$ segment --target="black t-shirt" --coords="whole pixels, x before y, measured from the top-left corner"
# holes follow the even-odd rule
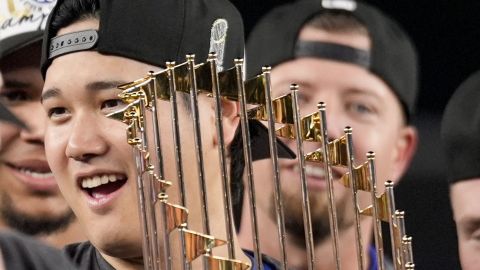
[[[45,245],[27,236],[18,233],[8,232],[0,232],[0,247],[4,261],[7,270],[65,270],[76,269],[61,251]]]
[[[65,251],[67,255],[73,262],[77,266],[79,270],[115,270],[100,254],[93,245],[89,242],[83,242],[69,245],[65,247]],[[280,269],[278,262],[271,258],[264,255],[263,258],[264,269],[274,270],[276,269]],[[252,252],[248,251],[244,251],[251,260],[252,258]]]
[[[95,247],[89,242],[84,242],[80,243],[77,243],[66,246],[64,250],[66,254],[79,270],[115,270],[101,255]]]

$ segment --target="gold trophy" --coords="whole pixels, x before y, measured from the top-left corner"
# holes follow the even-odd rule
[[[254,251],[254,266],[258,269],[263,269],[259,239],[257,218],[249,125],[249,121],[265,121],[268,131],[270,156],[273,167],[275,204],[279,241],[282,256],[279,260],[281,269],[288,269],[288,261],[285,249],[285,225],[278,160],[277,136],[296,141],[301,183],[303,216],[309,269],[315,268],[308,188],[305,176],[305,162],[321,162],[325,167],[327,182],[332,250],[336,260],[336,269],[341,269],[339,250],[339,235],[334,198],[332,166],[346,167],[348,171],[340,180],[345,187],[350,188],[355,216],[357,257],[359,268],[363,269],[364,256],[360,234],[360,215],[371,216],[374,220],[375,244],[379,269],[384,269],[384,254],[381,222],[388,222],[390,229],[393,261],[396,270],[414,269],[412,250],[412,239],[405,234],[404,213],[395,208],[393,182],[385,181],[385,192],[378,195],[375,171],[375,153],[369,152],[365,163],[358,165],[353,154],[352,129],[346,126],[344,136],[332,140],[328,140],[326,117],[326,103],[319,102],[317,111],[301,117],[298,102],[299,86],[291,84],[291,93],[274,99],[271,95],[270,68],[264,66],[262,74],[244,81],[243,60],[237,59],[233,68],[218,73],[215,53],[211,53],[205,63],[195,64],[195,55],[186,55],[186,62],[178,64],[171,62],[166,63],[166,69],[160,72],[152,72],[133,82],[118,87],[123,90],[120,96],[127,105],[123,110],[108,115],[127,124],[127,139],[133,149],[138,171],[137,188],[143,236],[143,249],[145,269],[190,269],[193,261],[201,257],[203,268],[208,270],[249,269],[250,262],[237,261],[234,246],[231,192],[222,122],[222,99],[238,101],[240,105],[240,122],[253,234]],[[211,235],[208,208],[201,134],[201,123],[198,110],[198,95],[206,95],[214,99],[221,182],[224,203],[226,240],[218,239]],[[195,146],[197,174],[199,180],[201,213],[203,229],[200,233],[189,229],[187,198],[182,160],[182,148],[178,118],[177,93],[188,94]],[[170,105],[175,164],[177,169],[177,179],[166,179],[163,166],[164,155],[162,145],[172,143],[160,140],[160,125],[157,113],[157,100],[168,101]],[[371,205],[364,209],[359,208],[358,200],[359,192],[371,192]],[[311,153],[304,153],[302,145],[304,141],[320,142],[322,147]],[[179,189],[178,202],[171,202],[166,189],[175,184]],[[227,245],[228,257],[215,256],[215,247]],[[181,265],[176,265],[172,260],[172,253],[180,253],[183,259]],[[172,243],[170,235],[175,231],[180,232],[180,243]]]

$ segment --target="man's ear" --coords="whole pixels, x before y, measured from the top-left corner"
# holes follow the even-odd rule
[[[418,133],[415,127],[411,126],[406,126],[401,129],[395,148],[396,148],[394,158],[394,166],[392,176],[393,181],[398,181],[403,175],[406,171],[410,164],[416,151],[418,142]]]
[[[239,116],[239,104],[238,102],[222,99],[221,103],[222,107],[222,116],[223,132],[225,143],[226,145],[230,145],[234,137],[236,131],[239,124],[240,117]],[[218,137],[214,135],[214,145],[217,146],[218,144]],[[215,124],[215,117],[213,117],[213,120]],[[213,101],[212,103],[214,107],[215,106]]]

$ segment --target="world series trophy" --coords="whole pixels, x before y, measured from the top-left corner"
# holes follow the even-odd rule
[[[412,238],[405,234],[404,212],[396,210],[392,182],[385,182],[385,193],[379,194],[377,190],[377,181],[375,171],[375,154],[371,152],[366,153],[367,161],[357,166],[353,152],[352,129],[346,126],[343,137],[330,139],[327,133],[326,104],[319,101],[317,111],[301,117],[298,102],[298,85],[292,84],[289,94],[276,98],[271,97],[270,68],[264,67],[261,74],[245,81],[243,74],[243,59],[236,59],[234,68],[218,72],[216,54],[210,53],[207,62],[196,64],[194,55],[186,55],[186,62],[179,64],[168,62],[165,70],[150,73],[136,81],[119,86],[122,91],[120,97],[127,104],[125,108],[108,116],[127,124],[127,141],[133,148],[138,174],[137,182],[138,203],[143,234],[143,249],[145,269],[191,269],[193,261],[202,258],[203,269],[213,270],[246,269],[252,267],[249,262],[239,261],[235,253],[234,228],[232,217],[232,200],[225,142],[223,131],[221,101],[225,99],[239,102],[241,135],[253,235],[254,257],[253,265],[257,270],[263,268],[257,221],[251,140],[249,124],[253,121],[264,121],[268,129],[269,148],[273,171],[275,210],[278,228],[279,246],[281,250],[280,269],[289,269],[285,245],[286,237],[279,168],[278,137],[296,141],[302,196],[302,206],[308,262],[308,269],[315,269],[315,262],[308,188],[305,173],[305,162],[322,163],[325,167],[328,195],[329,216],[333,255],[336,259],[336,269],[341,269],[339,237],[332,170],[335,166],[347,168],[348,172],[340,179],[341,183],[351,191],[355,216],[356,244],[358,267],[363,270],[365,261],[360,230],[360,215],[373,217],[376,254],[379,269],[385,269],[385,259],[381,223],[388,223],[390,230],[393,263],[396,270],[414,269],[412,249]],[[218,141],[219,166],[224,203],[226,239],[219,239],[211,235],[211,221],[209,217],[205,171],[198,103],[198,95],[205,95],[214,99],[216,133]],[[182,146],[180,138],[178,93],[189,95],[190,116],[193,127],[192,133],[195,146],[197,176],[199,180],[202,232],[190,230],[185,181]],[[164,171],[165,145],[169,143],[161,140],[160,124],[158,113],[158,101],[168,101],[170,106],[173,147],[173,154],[177,172],[176,179],[166,179]],[[370,192],[372,202],[368,207],[361,209],[358,202],[359,192]],[[322,147],[311,153],[304,153],[303,142],[318,142]],[[179,201],[172,201],[167,194],[169,187],[177,185]],[[227,245],[228,257],[214,256],[215,249],[222,245]],[[171,235],[175,231],[180,233],[179,241],[172,241]],[[172,259],[173,254],[181,254],[181,263]]]

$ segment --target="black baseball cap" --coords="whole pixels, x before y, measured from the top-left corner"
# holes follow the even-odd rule
[[[57,36],[58,29],[52,28],[52,22],[57,13],[65,12],[61,7],[63,3],[70,0],[59,0],[48,20],[43,42],[41,70],[44,77],[53,59],[69,53],[86,50],[95,50],[102,54],[121,56],[164,68],[167,61],[185,62],[185,55],[194,53],[198,62],[205,62],[209,52],[216,52],[219,66],[219,70],[234,67],[234,58],[243,58],[245,52],[244,43],[243,21],[237,9],[227,0],[122,0],[109,1],[107,0],[89,1],[99,5],[100,13],[100,23],[99,30],[89,30]],[[268,148],[268,132],[264,126],[254,120],[250,120],[249,127],[251,135],[252,156],[255,160],[267,158],[271,155]],[[279,140],[279,157],[294,158],[293,152]],[[242,139],[239,128],[234,138],[235,145]]]
[[[0,0],[0,17],[4,16],[0,23],[2,27],[0,33],[0,59],[2,59],[8,55],[20,49],[36,42],[40,42],[43,36],[43,32],[49,14],[56,2],[56,0],[33,0],[29,1],[21,0]]]
[[[281,63],[300,57],[316,57],[352,63],[362,66],[383,80],[392,90],[402,104],[407,120],[411,117],[416,103],[418,83],[418,67],[416,51],[412,42],[400,25],[377,9],[364,3],[350,0],[304,0],[281,6],[273,10],[264,17],[252,31],[247,42],[247,66],[248,76],[253,76],[261,72],[262,66],[269,65],[273,67]],[[366,51],[333,43],[324,43],[319,47],[317,42],[306,42],[298,40],[299,32],[310,20],[326,11],[344,12],[351,14],[366,26],[371,42],[371,51]]]
[[[58,29],[53,29],[51,21],[59,12],[65,12],[58,8],[66,1],[60,0],[52,12],[48,22],[44,38],[42,60],[42,74],[44,75],[53,59],[64,54],[82,50],[95,50],[102,54],[121,56],[164,68],[167,61],[185,62],[185,55],[195,53],[197,62],[205,62],[209,52],[213,51],[217,53],[219,65],[226,69],[233,66],[235,58],[244,58],[244,38],[243,23],[240,15],[236,8],[227,0],[134,0],[120,0],[110,1],[106,0],[90,1],[98,3],[100,10],[100,25],[99,30],[56,37]]]
[[[442,121],[441,133],[441,137],[448,164],[447,178],[450,183],[454,183],[480,177],[480,105],[480,71],[477,71],[458,87],[452,96],[445,109]]]

